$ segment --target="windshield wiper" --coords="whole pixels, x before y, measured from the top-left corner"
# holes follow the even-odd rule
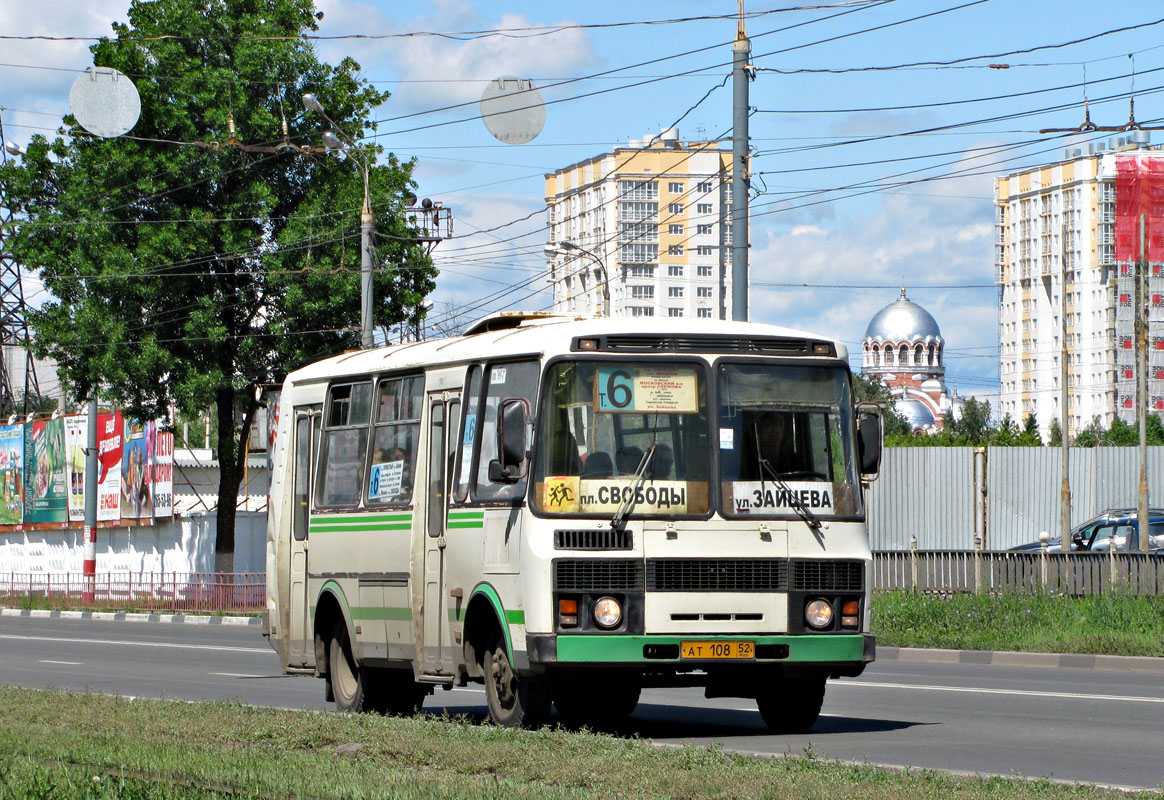
[[[611,527],[616,530],[620,528],[635,505],[635,499],[645,480],[647,468],[656,450],[656,443],[652,442],[643,456],[634,474],[635,481],[628,496],[623,501],[619,509],[610,522]]]
[[[771,479],[779,491],[783,492],[796,512],[808,526],[811,529],[815,531],[821,529],[821,523],[812,511],[800,498],[798,493],[794,492],[775,470],[761,452],[760,447],[760,439],[757,425],[753,423],[761,487],[761,496],[764,496],[764,471],[768,472]]]

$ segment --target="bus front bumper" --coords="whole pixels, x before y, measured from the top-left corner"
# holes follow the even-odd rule
[[[806,666],[861,668],[875,660],[875,637],[870,634],[744,635],[694,636],[674,635],[527,634],[527,649],[530,665],[581,666],[585,665],[626,666],[678,666],[702,669],[710,666],[749,664],[796,664]],[[739,657],[738,643],[742,641],[751,642],[750,657]],[[724,645],[720,647],[697,647],[702,644]]]

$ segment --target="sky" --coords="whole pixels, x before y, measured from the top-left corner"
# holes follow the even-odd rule
[[[1116,134],[1039,134],[1044,128],[1073,128],[1083,123],[1086,96],[1094,124],[1119,126],[1129,120],[1129,95],[1134,94],[1137,123],[1164,125],[1164,6],[1150,0],[1100,4],[1075,0],[908,0],[812,3],[744,1],[756,80],[750,83],[752,171],[750,282],[750,318],[837,337],[848,345],[857,369],[861,342],[870,317],[905,291],[936,318],[946,342],[946,381],[960,393],[994,401],[999,387],[993,177],[1062,158],[1063,148]],[[729,150],[732,120],[731,60],[738,0],[558,3],[517,0],[319,0],[321,38],[315,45],[320,59],[333,63],[349,55],[390,99],[374,112],[377,143],[416,164],[417,193],[452,208],[454,234],[432,251],[439,275],[431,317],[447,326],[463,325],[497,309],[547,309],[544,175],[675,125],[683,140],[722,138]],[[0,100],[6,137],[22,144],[36,132],[51,135],[68,109],[69,89],[78,72],[90,66],[89,41],[0,38]],[[0,37],[95,37],[125,18],[128,0],[0,0]],[[494,139],[479,117],[479,100],[492,79],[516,75],[530,80],[546,101],[546,126],[532,142],[513,146]]]

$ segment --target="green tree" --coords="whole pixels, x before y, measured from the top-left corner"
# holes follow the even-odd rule
[[[361,78],[359,65],[347,58],[334,67],[320,62],[303,34],[316,30],[320,17],[310,0],[132,0],[126,24],[113,24],[114,36],[91,46],[94,62],[131,75],[141,96],[141,117],[131,136],[99,140],[65,117],[66,134],[51,141],[35,136],[24,159],[9,162],[2,174],[11,207],[25,219],[9,243],[24,268],[38,270],[53,299],[31,315],[38,355],[56,359],[62,379],[80,399],[94,391],[143,418],[165,418],[172,401],[185,416],[214,408],[221,477],[217,518],[218,570],[233,568],[235,500],[243,474],[244,448],[258,406],[256,388],[281,380],[288,369],[359,345],[359,215],[363,194],[363,172],[348,156],[304,152],[300,146],[318,143],[327,121],[299,111],[303,93],[316,93],[336,127],[358,141],[375,132],[370,113],[388,98]],[[375,325],[414,323],[435,276],[431,260],[405,222],[402,197],[411,186],[411,166],[367,144],[361,156],[371,161],[370,190],[378,236]],[[283,145],[279,152],[248,150],[237,143]]]
[[[1139,442],[1138,426],[1129,424],[1117,416],[1113,419],[1109,428],[1100,438],[1100,444],[1106,446],[1136,446]]]
[[[1058,447],[1062,445],[1063,441],[1063,433],[1061,424],[1056,416],[1050,421],[1049,430],[1048,444],[1053,447]]]
[[[991,410],[989,401],[982,401],[972,397],[966,399],[962,407],[962,412],[951,433],[955,439],[962,439],[957,444],[967,444],[977,446],[982,446],[988,443],[991,431],[989,422]]]
[[[857,402],[873,402],[882,405],[883,429],[887,444],[892,445],[897,438],[904,436],[913,436],[909,421],[895,409],[889,389],[878,376],[866,376],[856,372],[853,376],[853,391]]]
[[[1019,442],[1020,430],[1014,420],[1007,413],[1002,420],[997,430],[993,432],[989,443],[996,446],[1016,446]]]
[[[1018,437],[1016,444],[1020,446],[1043,446],[1036,415],[1032,413],[1027,416],[1024,422],[1022,430]]]

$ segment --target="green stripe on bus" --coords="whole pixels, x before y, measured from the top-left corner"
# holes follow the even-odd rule
[[[523,610],[506,610],[505,614],[507,623],[511,625],[524,625],[525,621],[524,612]]]
[[[459,512],[450,512],[448,516],[450,520],[456,519],[461,520],[465,520],[474,519],[483,521],[484,517],[484,511],[461,511]]]
[[[317,516],[312,519],[312,523],[332,523],[353,522],[360,523],[364,522],[401,521],[410,521],[414,515],[410,512],[404,512],[400,513],[380,514],[362,514]]]
[[[355,523],[339,524],[327,524],[313,525],[309,527],[309,532],[313,533],[326,532],[354,532],[369,531],[412,530],[411,522],[405,523],[377,523],[359,524]]]
[[[377,621],[406,621],[412,619],[412,612],[410,608],[402,607],[352,607],[351,611],[354,619]]]
[[[483,521],[470,521],[458,522],[450,520],[447,524],[447,529],[478,529],[483,528]]]
[[[679,663],[681,659],[645,659],[644,645],[679,646],[681,641],[753,641],[757,645],[788,645],[790,655],[779,662],[861,662],[863,657],[863,638],[859,635],[750,636],[746,635],[691,636],[591,635],[557,635],[557,663]],[[746,662],[723,660],[723,664],[737,664]],[[767,663],[767,659],[760,659],[758,663]]]

